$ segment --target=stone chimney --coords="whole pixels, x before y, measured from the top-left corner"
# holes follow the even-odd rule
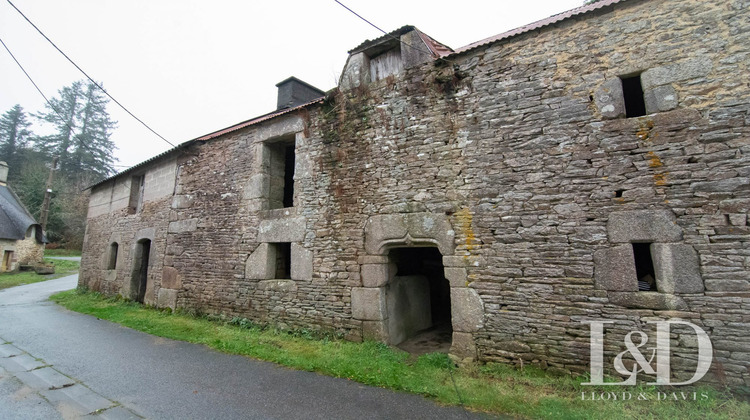
[[[277,110],[294,107],[324,96],[325,92],[292,76],[276,84],[278,88]]]
[[[7,184],[7,179],[9,168],[6,162],[2,161],[0,161],[0,186],[6,186]]]

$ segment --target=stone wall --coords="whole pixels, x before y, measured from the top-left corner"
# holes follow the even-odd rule
[[[179,287],[173,274],[163,268],[167,242],[167,234],[170,224],[168,209],[172,202],[177,172],[177,160],[166,158],[137,172],[145,177],[143,204],[135,213],[129,208],[132,180],[131,176],[120,177],[98,186],[91,191],[86,232],[84,239],[79,285],[109,294],[118,294],[131,299],[131,282],[134,275],[134,259],[138,241],[151,240],[147,287],[144,302],[148,304],[175,307],[176,291]],[[117,244],[116,256],[112,253],[113,244]]]
[[[710,2],[666,0],[633,0],[437,61],[404,69],[401,75],[330,94],[324,103],[242,128],[194,146],[176,162],[174,196],[147,202],[141,214],[90,211],[81,282],[109,293],[120,293],[129,262],[125,254],[114,281],[102,269],[102,252],[118,234],[125,252],[141,229],[154,229],[153,296],[167,283],[162,304],[289,326],[340,331],[351,339],[387,337],[387,312],[380,306],[388,287],[389,246],[431,245],[439,248],[451,287],[454,353],[483,360],[535,364],[554,371],[584,373],[589,366],[589,326],[581,321],[603,319],[618,320],[608,331],[608,358],[621,351],[623,336],[633,329],[652,330],[650,321],[680,317],[706,329],[714,343],[713,381],[749,385],[750,256],[748,214],[750,207],[750,87],[742,77],[750,65],[750,37],[745,27],[750,6],[746,1]],[[295,143],[294,207],[275,210],[271,204],[271,145],[282,140]],[[633,243],[650,243],[658,291],[639,292],[634,273]],[[625,119],[620,78],[640,73],[648,115]],[[687,331],[677,331],[672,338],[683,349],[672,356],[672,371],[682,379],[694,370],[694,341]],[[291,243],[291,278],[277,278],[272,266],[278,259],[277,243]],[[98,205],[104,186],[92,192],[92,206]]]

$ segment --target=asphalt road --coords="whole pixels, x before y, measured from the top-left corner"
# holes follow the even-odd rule
[[[77,418],[90,413],[86,418],[224,419],[465,419],[486,417],[455,407],[441,407],[421,397],[381,389],[307,372],[300,372],[239,356],[226,355],[198,345],[159,338],[92,317],[68,311],[47,300],[48,295],[75,287],[77,275],[8,289],[0,291],[0,419],[24,419]]]

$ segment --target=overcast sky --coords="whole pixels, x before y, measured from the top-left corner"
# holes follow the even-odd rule
[[[227,0],[10,0],[70,57],[136,115],[171,142],[177,144],[274,110],[276,105],[276,83],[290,76],[295,76],[323,90],[335,87],[349,51],[367,39],[375,39],[382,34],[331,0],[245,1]],[[581,5],[584,0],[471,0],[449,1],[341,0],[348,6],[384,30],[390,31],[407,24],[413,25],[437,40],[455,49],[470,43]],[[84,77],[55,50],[4,0],[0,0],[0,36],[48,98],[56,95],[58,89]],[[108,111],[119,124],[112,137],[118,148],[115,152],[119,171],[171,148],[111,102]],[[43,110],[44,101],[4,49],[0,49],[0,114],[20,103],[28,113]]]

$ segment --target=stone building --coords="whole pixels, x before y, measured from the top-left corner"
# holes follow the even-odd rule
[[[750,384],[750,227],[750,83],[750,4],[745,0],[707,2],[696,0],[604,0],[453,50],[409,25],[351,50],[338,87],[325,94],[293,77],[279,84],[279,110],[187,142],[92,187],[80,282],[84,286],[162,307],[185,308],[279,325],[336,331],[353,340],[372,339],[398,344],[427,329],[440,332],[452,354],[460,358],[532,364],[557,372],[582,373],[589,369],[589,320],[614,320],[607,328],[607,358],[623,351],[623,336],[632,330],[654,331],[650,321],[680,318],[702,327],[712,339],[714,357],[709,379],[730,384]],[[685,379],[695,371],[695,333],[676,329],[672,335],[672,375]]]
[[[7,184],[7,179],[9,168],[5,162],[0,161],[0,254],[2,258],[0,265],[0,272],[16,271],[23,265],[33,265],[43,261],[44,247],[45,240],[40,226]]]

